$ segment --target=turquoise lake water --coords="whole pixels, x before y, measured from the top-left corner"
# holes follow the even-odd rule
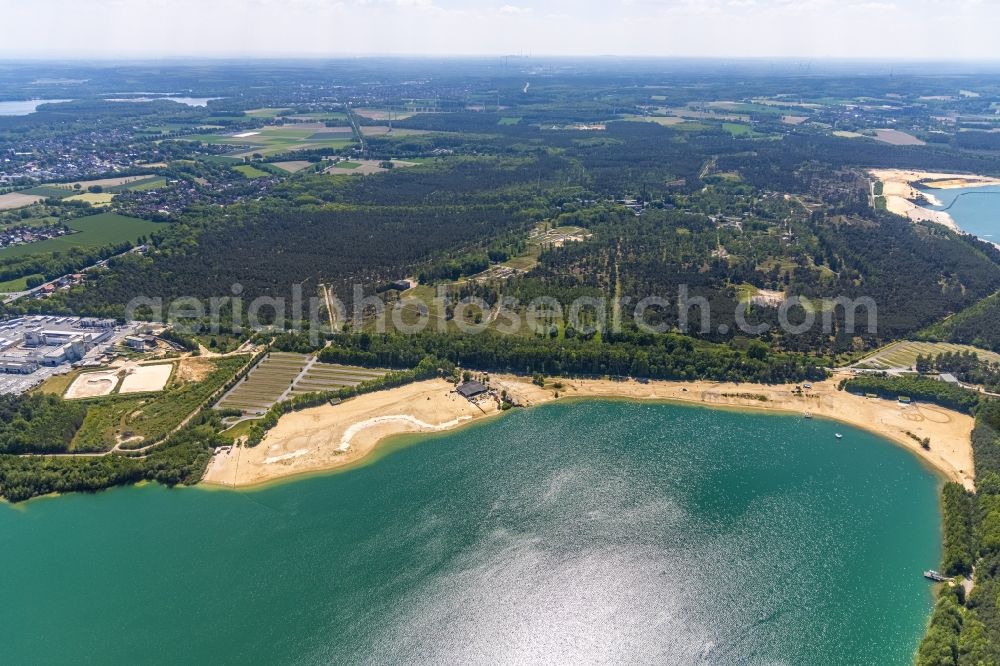
[[[927,206],[932,210],[941,210],[946,209],[961,229],[966,232],[996,243],[1000,243],[1000,186],[988,186],[990,187],[925,190],[941,201],[943,205],[938,207]]]
[[[931,590],[920,574],[940,561],[939,480],[909,453],[871,434],[828,421],[661,404],[582,400],[515,412],[450,433],[393,439],[378,461],[344,473],[305,478],[250,492],[165,488],[153,485],[0,506],[0,643],[3,663],[141,663],[292,664],[405,663],[909,664],[932,607]]]

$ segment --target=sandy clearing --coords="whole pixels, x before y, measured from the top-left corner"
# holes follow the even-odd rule
[[[210,359],[195,357],[188,357],[181,360],[178,364],[176,375],[177,380],[181,382],[195,382],[202,381],[210,374],[214,367]]]
[[[868,171],[871,175],[885,182],[900,182],[908,185],[919,184],[923,187],[933,189],[951,189],[1000,185],[1000,178],[970,174],[933,172],[916,170],[896,169],[875,169]]]
[[[668,126],[682,124],[689,121],[683,118],[675,116],[651,116],[643,118],[643,119],[649,122],[653,122],[661,125]]]
[[[925,142],[903,131],[892,129],[876,129],[874,138],[879,141],[892,145],[901,146],[925,146]]]
[[[364,108],[356,108],[351,110],[357,115],[373,120],[389,120],[390,118],[394,120],[404,120],[416,114],[409,112],[403,112],[392,110]]]
[[[25,194],[18,192],[13,192],[0,195],[0,210],[6,210],[20,208],[45,200],[44,196]]]
[[[257,484],[288,476],[337,468],[357,462],[371,453],[379,442],[388,436],[409,432],[428,432],[447,429],[499,411],[495,403],[484,402],[481,409],[453,392],[453,385],[440,378],[368,394],[335,405],[324,405],[285,415],[257,447],[237,450],[230,455],[216,455],[210,464],[204,479],[208,483],[237,487]]]
[[[162,391],[170,377],[174,367],[172,363],[154,365],[140,365],[129,371],[122,383],[118,393],[130,393]]]
[[[69,399],[77,399],[110,395],[118,382],[117,370],[106,371],[90,372],[80,374],[67,389],[64,398]]]
[[[693,403],[720,407],[815,415],[830,418],[876,433],[911,451],[948,479],[975,487],[970,435],[974,424],[972,417],[934,406],[919,404],[904,406],[892,401],[864,398],[836,390],[836,384],[845,374],[817,384],[800,395],[792,384],[779,386],[706,382],[628,381],[560,379],[561,388],[540,388],[522,376],[492,375],[491,386],[506,391],[525,407],[568,398],[619,398]],[[213,457],[203,482],[232,487],[245,487],[299,474],[330,470],[357,463],[369,455],[384,438],[401,433],[444,430],[500,413],[493,402],[483,402],[483,410],[456,395],[450,383],[437,379],[361,396],[335,406],[326,405],[285,415],[257,448],[232,450]],[[930,439],[931,449],[925,451],[913,437]],[[766,396],[766,402],[747,396]]]
[[[380,161],[376,160],[355,159],[349,161],[358,164],[358,166],[351,168],[342,167],[335,165],[328,167],[324,170],[324,174],[345,175],[368,175],[378,173],[383,173],[389,170],[379,167]],[[400,160],[390,160],[396,168],[408,167],[417,165],[417,163]]]
[[[295,161],[276,162],[272,164],[290,173],[296,173],[314,164],[304,160],[297,160]]]

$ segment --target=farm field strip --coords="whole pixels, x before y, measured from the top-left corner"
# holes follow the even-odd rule
[[[917,355],[930,356],[948,352],[958,353],[969,352],[975,352],[981,360],[997,363],[1000,362],[1000,354],[966,345],[950,343],[939,343],[908,341],[902,341],[893,344],[858,362],[855,367],[875,369],[909,368],[915,366]]]
[[[27,206],[36,203],[45,199],[45,196],[31,194],[20,192],[14,192],[6,194],[0,195],[0,210],[14,209]]]
[[[384,375],[385,371],[348,366],[320,363],[314,357],[285,352],[272,352],[253,369],[244,380],[223,397],[215,406],[220,409],[233,408],[245,411],[264,412],[285,395],[295,396],[307,393],[320,392],[355,386],[364,382]]]
[[[314,365],[307,373],[307,375],[324,376],[343,376],[341,375],[364,377],[369,378],[379,376],[385,373],[379,372],[374,372],[359,370],[353,370],[345,368],[319,368]]]
[[[245,378],[215,404],[217,408],[234,408],[249,411],[264,411],[280,399],[309,361],[309,357],[304,355],[279,352],[272,352],[247,374]]]

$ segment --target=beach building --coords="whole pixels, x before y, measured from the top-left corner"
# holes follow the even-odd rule
[[[456,387],[456,392],[460,395],[470,400],[488,392],[488,388],[480,382],[476,381],[467,381]]]

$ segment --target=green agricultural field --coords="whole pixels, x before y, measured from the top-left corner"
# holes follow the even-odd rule
[[[40,393],[45,393],[61,397],[65,394],[70,385],[74,382],[81,372],[81,368],[77,368],[65,373],[53,375],[41,383],[34,391]]]
[[[268,163],[272,166],[282,170],[287,173],[296,173],[305,169],[311,166],[316,166],[312,162],[302,160],[296,161],[289,161]]]
[[[346,161],[342,161],[333,165],[334,168],[351,169],[355,169],[361,166],[361,164],[357,162]]]
[[[736,137],[748,137],[756,135],[756,134],[749,125],[738,123],[732,123],[726,122],[721,125],[723,129]]]
[[[248,178],[259,178],[269,176],[268,172],[262,170],[250,165],[240,165],[232,167],[233,170],[238,172]]]
[[[126,188],[130,191],[145,191],[154,190],[166,186],[167,182],[165,177],[159,177],[138,182]]]
[[[61,198],[69,196],[75,193],[74,190],[61,187],[49,186],[45,186],[43,185],[20,191],[20,193],[25,194],[49,197]]]
[[[303,123],[278,126],[267,126],[259,128],[247,136],[236,136],[225,134],[195,134],[181,137],[182,140],[199,141],[204,143],[230,145],[236,147],[245,147],[245,151],[236,154],[239,156],[257,153],[266,156],[306,149],[327,148],[338,148],[351,144],[353,140],[353,133],[329,131],[320,123]]]
[[[671,125],[671,128],[678,131],[691,132],[702,131],[710,128],[710,126],[697,121],[686,121],[681,123]]]
[[[167,183],[166,178],[162,176],[152,176],[146,178],[119,185],[104,188],[105,192],[142,191],[146,191],[156,189],[165,186]]]
[[[110,192],[100,192],[98,193],[86,192],[66,197],[66,201],[80,201],[85,202],[93,206],[105,206],[111,203],[115,195]]]
[[[498,124],[501,125],[517,125],[521,121],[522,117],[510,117],[504,116],[499,119]]]
[[[322,131],[313,134],[308,137],[308,141],[312,142],[317,141],[342,140],[352,140],[354,135],[352,131]]]
[[[245,115],[254,118],[273,118],[278,116],[282,111],[286,111],[288,108],[276,108],[270,107],[268,108],[261,108],[244,111]]]
[[[24,245],[19,245],[0,249],[0,258],[6,258],[49,253],[68,250],[75,247],[90,248],[106,246],[128,241],[132,242],[161,228],[158,223],[111,213],[100,214],[74,219],[66,224],[77,233]]]
[[[207,155],[203,156],[199,156],[198,160],[206,163],[222,165],[237,165],[243,163],[243,158],[239,157],[223,155]]]
[[[44,276],[36,274],[2,282],[0,282],[0,293],[6,293],[23,291],[27,290],[27,280],[34,278],[42,279]]]
[[[346,122],[348,118],[347,114],[342,112],[326,112],[315,114],[311,113],[306,115],[310,118],[323,122]]]

